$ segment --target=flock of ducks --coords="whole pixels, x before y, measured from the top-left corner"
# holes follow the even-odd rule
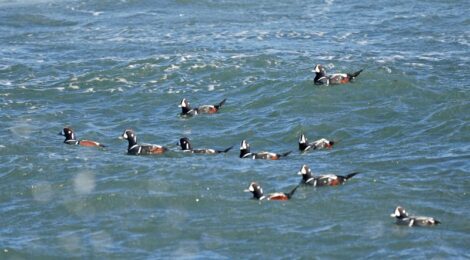
[[[288,192],[277,192],[264,194],[262,187],[256,182],[251,182],[245,192],[251,192],[255,200],[290,200],[300,185],[316,187],[342,185],[359,173],[353,172],[344,176],[331,174],[318,176],[314,176],[308,165],[302,165],[298,173],[302,178],[299,184]],[[127,153],[130,155],[140,155],[163,154],[169,150],[166,146],[151,144],[139,144],[137,141],[137,134],[131,129],[126,129],[119,138],[128,141],[128,146]],[[363,70],[352,73],[340,73],[327,75],[323,66],[319,64],[315,66],[314,71],[316,75],[314,79],[314,84],[319,85],[324,85],[343,84],[348,83],[355,79]],[[390,217],[396,218],[396,223],[400,225],[417,226],[433,226],[441,223],[432,217],[412,216],[408,215],[404,208],[398,206]],[[215,105],[204,105],[193,108],[192,109],[188,100],[184,98],[180,103],[182,117],[189,117],[201,114],[210,114],[217,113],[227,100],[225,99]],[[274,160],[278,160],[289,155],[291,151],[283,153],[263,152],[251,152],[250,145],[245,139],[241,141],[239,158]],[[302,132],[298,141],[298,147],[301,152],[320,149],[331,149],[336,142],[322,138],[310,143]],[[66,126],[59,135],[65,136],[64,143],[71,145],[77,145],[89,147],[107,147],[99,142],[88,140],[81,140],[77,139],[72,128]],[[204,149],[194,149],[190,141],[186,136],[179,140],[179,144],[183,152],[199,154],[215,154],[226,153],[231,150],[233,146],[221,150],[202,148]]]

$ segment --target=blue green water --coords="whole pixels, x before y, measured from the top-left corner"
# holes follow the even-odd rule
[[[147,0],[97,1],[44,1],[0,0],[0,221],[0,259],[55,259],[74,258],[97,259],[253,259],[301,258],[337,259],[393,257],[447,259],[470,258],[470,178],[470,83],[469,1],[280,1],[151,1]],[[362,172],[344,186],[331,188],[299,188],[292,200],[284,202],[255,201],[244,191],[252,180],[260,183],[265,192],[288,191],[301,180],[297,173],[302,164],[308,164],[316,174]],[[172,151],[162,156],[139,157],[126,155],[127,144],[118,138],[126,128],[135,129],[139,141],[169,146]],[[365,70],[353,84],[331,87],[313,86],[314,64],[323,64],[330,73]],[[398,204],[415,214],[433,216],[443,224],[432,228],[410,228],[395,225],[390,215]],[[217,115],[180,118],[178,104],[183,97],[195,104],[213,104],[227,97],[227,102]],[[294,152],[284,160],[274,161],[238,159],[238,145],[244,138],[250,142],[253,151]],[[181,136],[189,136],[194,147],[223,148],[236,145],[227,155],[206,156],[182,154],[175,145]],[[302,131],[312,140],[323,137],[339,141],[333,149],[302,154],[297,151],[297,138]],[[109,146],[105,150],[65,145],[59,133],[64,126],[72,126],[79,138],[97,140]]]

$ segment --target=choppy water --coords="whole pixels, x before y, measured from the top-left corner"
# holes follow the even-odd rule
[[[238,259],[251,258],[372,258],[389,257],[451,259],[470,257],[470,180],[470,115],[469,73],[470,61],[470,2],[461,0],[451,1],[213,1],[25,1],[0,1],[0,211],[0,259],[95,258],[99,259],[212,258]],[[304,163],[310,165],[314,172],[343,174],[353,171],[362,172],[346,185],[334,188],[299,189],[291,201],[257,203],[244,191],[251,181],[257,180],[266,191],[287,191],[300,181],[297,172]],[[171,146],[174,151],[163,156],[137,157],[125,155],[127,144],[117,138],[126,127],[135,129],[140,141]],[[355,83],[337,87],[320,87],[312,85],[313,65],[323,63],[331,73],[365,69]],[[414,213],[433,216],[442,221],[443,225],[433,228],[397,227],[389,216],[398,204]],[[194,104],[214,103],[229,98],[219,114],[187,119],[180,118],[178,104],[184,96]],[[246,137],[254,150],[294,151],[287,159],[278,161],[255,161],[238,159],[238,144]],[[226,155],[200,156],[178,153],[175,144],[182,135],[190,137],[195,147],[223,148],[234,144],[236,148]],[[297,150],[297,138],[301,131],[311,139],[323,137],[340,140],[334,149],[301,154]],[[109,146],[104,150],[64,145],[57,133],[66,125],[73,126],[79,138],[96,139]]]

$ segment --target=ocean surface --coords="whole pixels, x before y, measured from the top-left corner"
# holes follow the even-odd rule
[[[470,259],[470,1],[392,1],[380,0],[351,1],[185,0],[174,1],[128,0],[36,1],[32,0],[0,0],[0,259],[374,259],[387,258],[418,259]],[[288,191],[300,182],[298,171],[303,164],[309,165],[316,174],[361,172],[343,186],[318,188],[300,187],[290,201],[257,201],[244,191],[252,181],[257,181],[266,192]],[[167,154],[154,156],[127,156],[127,142],[117,139],[127,127],[135,129],[139,142],[165,145],[171,149]],[[353,83],[339,86],[315,86],[313,69],[316,64],[323,64],[329,73],[365,70]],[[443,223],[437,227],[417,228],[396,225],[390,215],[398,204],[413,214],[435,217]],[[227,97],[227,102],[217,114],[182,119],[178,105],[186,97],[193,105],[214,104]],[[240,141],[250,142],[252,151],[294,152],[279,161],[238,159]],[[326,138],[338,141],[333,149],[299,153],[296,142],[302,132],[311,140]],[[182,136],[190,137],[195,148],[234,148],[226,155],[193,155],[181,152],[176,144]],[[71,126],[79,139],[97,140],[108,146],[104,149],[65,145],[59,133],[64,126]]]

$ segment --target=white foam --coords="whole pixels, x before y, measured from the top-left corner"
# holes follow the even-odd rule
[[[0,85],[8,86],[12,86],[12,82],[8,80],[0,80]]]
[[[81,88],[77,85],[73,85],[71,82],[68,87],[68,88],[76,90],[80,89]]]
[[[173,64],[171,64],[170,67],[169,67],[164,70],[165,72],[169,72],[177,70],[181,67]]]
[[[238,55],[234,55],[229,58],[234,59],[240,59],[245,58],[252,57],[255,55],[241,54],[236,54]]]
[[[128,84],[129,82],[124,78],[118,77],[117,79],[116,77],[116,82],[123,83],[124,83]]]
[[[195,64],[190,67],[192,69],[202,69],[208,67],[208,65],[206,64]]]
[[[381,63],[385,63],[394,62],[400,60],[404,60],[405,58],[405,56],[401,55],[389,55],[391,56],[381,57],[376,60],[376,62]]]
[[[413,67],[424,68],[431,68],[434,66],[422,63],[410,62],[412,63],[405,63],[405,65],[408,65]]]

